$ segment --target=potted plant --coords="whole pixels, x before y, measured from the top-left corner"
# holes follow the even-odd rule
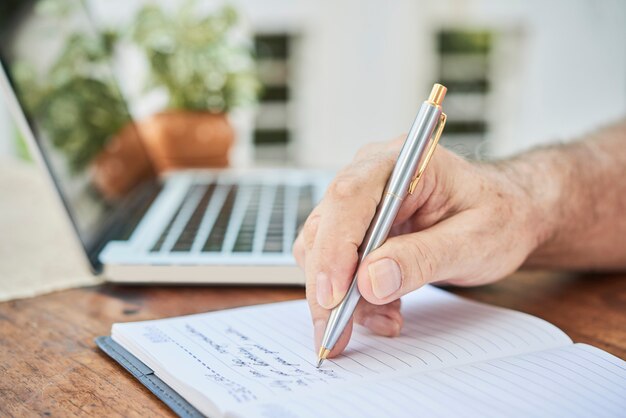
[[[167,109],[139,122],[141,135],[155,167],[161,172],[172,169],[196,167],[222,167],[228,165],[228,152],[234,140],[235,132],[227,117],[229,110],[239,106],[252,104],[256,102],[260,85],[256,75],[255,66],[251,48],[238,36],[237,13],[232,7],[224,7],[211,14],[198,13],[195,2],[189,0],[173,14],[169,14],[153,4],[140,9],[129,32],[133,41],[145,55],[150,71],[147,89],[164,89],[168,96]]]
[[[42,77],[38,75],[31,63],[20,60],[13,69],[19,93],[24,101],[29,112],[43,129],[43,133],[63,156],[69,168],[69,175],[87,170],[91,171],[92,183],[104,197],[112,200],[121,197],[141,180],[153,174],[152,166],[143,148],[136,129],[128,113],[124,101],[112,80],[108,62],[114,42],[114,35],[106,32],[94,34],[75,31],[69,33],[58,55]],[[60,23],[72,10],[66,1],[45,1],[37,12],[58,17]]]

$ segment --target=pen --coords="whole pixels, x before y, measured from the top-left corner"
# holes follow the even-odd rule
[[[446,114],[442,112],[441,104],[445,96],[447,88],[440,84],[435,84],[427,101],[423,102],[411,127],[383,193],[381,200],[363,241],[358,251],[359,255],[358,259],[360,264],[366,256],[380,246],[386,239],[402,203],[407,194],[412,194],[430,160],[438,142],[446,122]],[[361,296],[357,284],[357,278],[356,273],[348,290],[341,302],[331,312],[326,326],[318,356],[318,369],[330,353],[349,321]]]

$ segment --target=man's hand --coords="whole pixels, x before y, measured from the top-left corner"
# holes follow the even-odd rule
[[[472,164],[439,146],[416,190],[404,200],[389,239],[379,248],[367,256],[357,272],[359,289],[363,298],[355,313],[355,320],[375,333],[386,336],[397,336],[401,331],[400,297],[428,283],[446,282],[459,285],[478,285],[498,280],[517,269],[537,246],[543,233],[541,222],[536,222],[538,209],[533,206],[526,190],[517,182],[515,173],[496,165]],[[404,139],[399,138],[390,142],[369,145],[360,151],[353,162],[337,175],[320,204],[311,213],[294,245],[294,256],[306,275],[306,295],[311,310],[315,332],[315,345],[319,347],[330,309],[339,303],[347,291],[357,267],[357,250],[372,219]],[[330,356],[338,355],[347,345],[353,327],[350,323]]]

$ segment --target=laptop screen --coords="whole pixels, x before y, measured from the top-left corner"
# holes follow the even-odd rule
[[[101,240],[106,228],[110,228],[114,214],[145,179],[155,176],[111,69],[112,42],[109,36],[96,31],[80,0],[50,1],[3,0],[0,10],[0,58],[22,111],[25,115],[39,151],[53,179],[86,250],[90,254]]]

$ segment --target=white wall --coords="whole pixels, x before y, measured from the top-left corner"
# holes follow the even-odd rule
[[[351,0],[339,2],[327,1],[313,15],[301,42],[302,49],[295,76],[300,89],[295,92],[299,107],[297,116],[299,160],[304,165],[338,166],[347,163],[359,147],[368,142],[388,139],[408,130],[420,102],[429,89],[428,83],[423,81],[431,78],[433,61],[424,59],[429,39],[422,36],[420,28],[425,22],[418,2],[408,0],[389,2],[374,0]]]

